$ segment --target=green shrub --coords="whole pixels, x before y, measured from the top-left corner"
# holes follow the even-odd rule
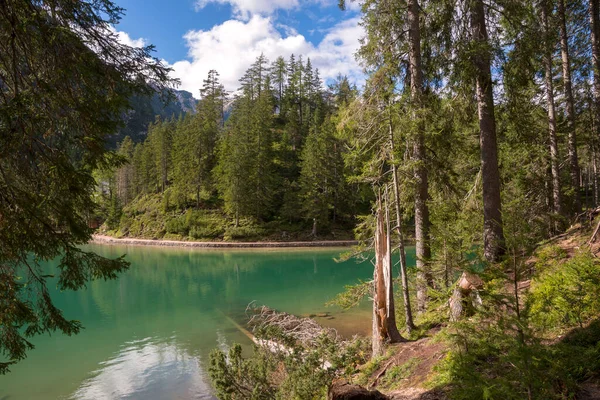
[[[256,224],[251,220],[242,220],[237,227],[233,226],[229,226],[225,231],[224,236],[225,240],[246,240],[255,239],[259,238],[265,234],[265,229],[262,227]]]
[[[555,263],[556,261],[565,259],[567,257],[567,253],[562,247],[555,245],[550,246],[544,246],[539,249],[535,254],[537,261],[536,265],[539,269],[543,270],[545,265]]]
[[[189,231],[189,226],[186,220],[185,215],[178,216],[167,219],[165,225],[165,229],[168,234],[178,234],[183,236],[187,236]]]
[[[236,344],[229,350],[228,355],[217,349],[211,353],[209,373],[218,398],[226,400],[269,399],[311,400],[326,397],[328,387],[335,377],[353,372],[356,364],[364,361],[361,350],[364,342],[357,341],[348,346],[340,346],[338,342],[326,335],[319,337],[314,347],[308,348],[296,343],[275,330],[270,329],[257,334],[264,339],[275,340],[279,343],[284,343],[289,351],[273,352],[263,347],[255,346],[253,357],[243,359],[241,346]],[[325,360],[330,361],[331,367],[324,368]]]
[[[582,251],[567,261],[562,263],[556,262],[552,263],[549,268],[542,272],[538,278],[533,280],[527,308],[532,322],[539,328],[546,329],[560,327],[568,327],[576,324],[582,326],[585,321],[600,314],[600,262],[588,251]]]
[[[533,281],[524,307],[519,317],[514,311],[515,299],[501,293],[505,283],[493,290],[491,281],[487,281],[484,304],[488,304],[486,316],[485,309],[472,318],[454,324],[449,331],[453,348],[436,368],[438,373],[433,384],[450,388],[452,399],[561,399],[574,398],[578,383],[598,375],[600,368],[600,321],[595,321],[586,327],[576,329],[554,344],[543,344],[538,335],[557,328],[566,329],[577,325],[582,326],[600,313],[600,263],[590,252],[582,251],[566,261],[556,247],[548,250],[544,258],[544,268]]]
[[[227,355],[219,350],[214,350],[210,355],[210,360],[209,373],[218,398],[224,400],[268,400],[274,398],[275,389],[270,381],[269,376],[276,367],[276,360],[266,352],[262,351],[255,347],[254,357],[247,359],[242,358],[242,347],[238,344],[234,344],[230,349]]]
[[[212,239],[217,238],[223,235],[225,231],[225,225],[226,221],[224,216],[218,212],[204,211],[196,211],[188,210],[185,215],[185,219],[186,223],[189,228],[189,236],[194,239]]]
[[[402,380],[408,379],[420,361],[419,358],[413,357],[403,364],[399,365],[395,365],[388,370],[383,377],[381,382],[384,387],[393,388],[398,387]]]
[[[483,327],[473,324],[470,328],[460,327],[460,333],[454,337],[455,346],[434,369],[437,373],[432,385],[450,388],[450,398],[457,400],[487,399],[510,400],[532,399],[541,400],[562,399],[573,390],[573,385],[568,385],[561,365],[556,363],[552,354],[547,348],[536,343],[531,337],[527,337],[526,342],[521,342],[515,332],[503,325]]]

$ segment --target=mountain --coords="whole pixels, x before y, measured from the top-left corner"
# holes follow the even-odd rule
[[[123,117],[125,125],[121,130],[109,139],[109,143],[112,148],[116,147],[126,136],[130,136],[133,141],[137,143],[143,141],[147,134],[147,130],[149,123],[154,122],[157,116],[164,120],[173,117],[177,118],[179,115],[190,112],[195,113],[197,101],[190,92],[182,90],[176,90],[172,89],[171,101],[164,102],[158,92],[151,96],[133,96],[130,101],[131,108]]]

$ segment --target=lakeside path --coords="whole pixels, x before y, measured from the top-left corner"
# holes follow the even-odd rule
[[[291,248],[314,247],[346,247],[355,245],[359,242],[350,240],[338,241],[305,241],[283,242],[209,242],[187,241],[165,240],[140,239],[136,238],[116,238],[104,235],[93,235],[90,243],[122,245],[156,246],[163,247],[205,248]]]

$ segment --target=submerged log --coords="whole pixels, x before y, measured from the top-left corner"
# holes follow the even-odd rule
[[[468,272],[463,272],[456,284],[452,295],[449,300],[450,316],[450,321],[457,321],[466,313],[467,309],[476,307],[481,304],[481,299],[479,296],[478,291],[483,288],[483,281],[478,276]]]
[[[328,400],[389,400],[389,397],[376,390],[368,390],[358,385],[354,385],[342,380],[338,381],[335,381],[330,388],[328,394]]]

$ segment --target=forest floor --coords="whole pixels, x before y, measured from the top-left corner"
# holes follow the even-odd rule
[[[164,247],[208,248],[292,248],[315,247],[346,247],[355,245],[359,242],[352,240],[324,240],[302,241],[266,241],[244,242],[214,241],[194,241],[172,240],[152,239],[130,238],[117,238],[105,235],[93,235],[91,243],[119,245],[155,246]]]
[[[448,399],[443,391],[436,389],[428,389],[426,383],[434,372],[433,367],[446,356],[447,344],[435,339],[435,333],[439,332],[439,328],[429,332],[430,336],[414,341],[396,344],[390,347],[387,354],[389,358],[378,363],[379,365],[372,373],[366,386],[370,389],[377,389],[394,400],[439,400]]]
[[[448,327],[443,326],[430,329],[421,339],[390,345],[385,355],[359,367],[359,373],[352,378],[352,383],[360,385],[370,390],[377,390],[394,400],[445,400],[450,397],[443,389],[437,388],[432,389],[437,374],[436,367],[451,349],[449,342],[442,337],[449,335]],[[594,255],[600,258],[600,208],[590,214],[589,218],[572,225],[567,231],[540,244],[539,248],[560,247],[566,254],[568,259],[574,256],[583,247],[589,247]],[[580,383],[577,398],[586,400],[600,399],[600,377],[596,377]],[[545,345],[552,345],[565,340],[581,331],[592,329],[593,323],[583,328],[575,328],[556,333],[555,337],[548,338]],[[532,255],[527,263],[534,272],[538,259]],[[520,289],[528,290],[530,281],[527,277],[519,285]]]

